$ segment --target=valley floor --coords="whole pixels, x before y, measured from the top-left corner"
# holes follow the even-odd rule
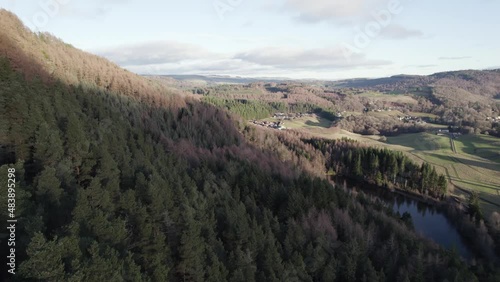
[[[382,136],[377,135],[365,136],[330,127],[329,121],[315,115],[284,121],[284,126],[288,129],[304,132],[322,138],[333,139],[348,138],[372,146],[383,147],[404,152],[413,160],[420,163],[425,161],[435,166],[437,171],[446,175],[453,187],[453,193],[457,196],[465,199],[470,191],[480,191],[484,212],[487,217],[494,211],[500,211],[500,138],[484,135],[455,135],[428,133],[405,134],[394,137],[388,137],[386,141]],[[433,126],[436,130],[440,126]],[[275,121],[271,118],[266,121]]]

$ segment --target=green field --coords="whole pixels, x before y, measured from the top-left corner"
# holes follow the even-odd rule
[[[366,114],[370,116],[381,117],[393,117],[404,116],[406,115],[399,111],[380,111],[382,112],[375,111],[371,111]]]
[[[439,135],[428,133],[406,134],[395,137],[388,137],[386,142],[381,142],[379,135],[365,136],[330,127],[331,122],[316,116],[312,116],[285,122],[285,127],[296,130],[305,132],[321,138],[336,139],[346,137],[371,146],[384,147],[393,150],[403,151],[413,160],[420,163],[425,161],[435,166],[439,173],[446,174],[454,188],[454,194],[465,197],[466,191],[474,190],[481,192],[481,198],[494,203],[498,206],[483,201],[483,207],[486,215],[495,210],[499,211],[500,201],[500,138],[483,135],[470,135],[460,136],[453,140],[456,152],[452,151],[451,138],[447,135]]]
[[[500,139],[484,135],[471,135],[461,136],[453,141],[457,152],[452,152],[451,141],[448,136],[439,136],[427,133],[421,133],[417,134],[408,134],[396,137],[388,138],[388,143],[392,145],[403,146],[408,148],[407,153],[415,157],[428,162],[434,165],[438,171],[447,175],[451,183],[456,187],[455,194],[465,196],[461,189],[479,191],[482,199],[500,205],[500,164],[499,160],[500,148]],[[483,201],[483,208],[487,214],[495,210],[500,210],[496,206]]]
[[[475,190],[495,195],[500,195],[500,164],[498,161],[498,156],[499,146],[494,147],[496,142],[500,141],[496,138],[482,135],[473,135],[461,136],[454,140],[456,149],[456,153],[452,151],[451,142],[449,137],[444,135],[440,136],[427,133],[421,133],[417,134],[408,134],[396,137],[392,137],[388,138],[388,143],[408,147],[407,152],[432,164],[448,175],[452,183],[457,186],[462,188]]]
[[[433,118],[438,118],[438,116],[433,114],[427,113],[426,113],[411,112],[407,114],[411,116],[421,117],[424,118],[422,117]]]
[[[355,96],[365,97],[370,99],[374,101],[378,101],[378,100],[386,102],[398,103],[405,104],[416,104],[419,102],[412,97],[407,95],[393,94],[387,94],[379,92],[378,92],[369,91],[364,93],[358,94]]]
[[[388,137],[386,142],[380,142],[380,136],[364,136],[330,127],[331,122],[317,116],[313,116],[296,119],[289,121],[285,121],[285,127],[291,129],[302,131],[322,138],[337,139],[345,137],[373,146],[386,147],[390,149],[406,152],[412,159],[418,162],[426,161],[434,165],[438,171],[447,175],[453,184],[464,189],[475,190],[494,195],[500,196],[500,138],[483,135],[471,135],[459,136],[454,142],[457,153],[452,152],[451,141],[448,135],[439,135],[428,133],[406,134],[395,137]]]
[[[320,117],[316,115],[310,115],[312,116],[299,118],[292,120],[284,120],[284,126],[288,129],[296,130],[307,133],[318,137],[330,139],[339,139],[345,137],[365,143],[370,143],[370,145],[378,145],[383,144],[377,141],[382,137],[378,136],[364,136],[335,128],[331,127],[332,123],[331,121]],[[273,118],[268,118],[263,121],[277,121],[277,119]]]
[[[329,120],[314,115],[310,117],[305,117],[297,119],[291,120],[286,120],[283,125],[287,128],[294,129],[308,129],[312,130],[320,128],[327,129],[331,127],[332,122]]]
[[[456,149],[467,154],[473,155],[489,160],[498,164],[500,164],[500,139],[495,137],[484,135],[480,135],[480,138],[476,135],[466,135],[461,137],[457,140],[456,145]]]

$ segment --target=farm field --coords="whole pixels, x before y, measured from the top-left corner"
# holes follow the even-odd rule
[[[316,115],[311,115],[313,116],[299,118],[292,120],[284,120],[284,126],[288,129],[297,130],[317,137],[330,139],[334,139],[349,138],[357,141],[363,143],[373,146],[382,146],[385,144],[378,141],[381,137],[377,135],[365,136],[354,133],[344,130],[336,128],[331,127],[332,122],[326,119],[320,117]],[[273,118],[269,118],[264,121],[277,121]]]
[[[438,118],[438,116],[433,114],[427,113],[411,112],[409,112],[408,115],[413,116],[420,117],[424,118],[422,117],[433,118]]]
[[[492,136],[482,135],[479,136],[475,135],[466,135],[459,138],[456,143],[456,149],[464,153],[474,155],[489,160],[498,164],[500,164],[500,139]]]
[[[454,193],[460,196],[466,197],[464,189],[469,190],[479,191],[483,202],[483,207],[485,214],[489,214],[493,211],[499,209],[494,204],[500,205],[500,164],[498,161],[498,155],[500,146],[496,145],[499,140],[498,138],[482,135],[471,135],[461,136],[453,140],[457,152],[453,152],[450,138],[446,135],[439,136],[427,133],[420,133],[416,134],[408,134],[396,137],[392,137],[388,138],[388,143],[392,145],[403,146],[409,148],[404,152],[434,165],[438,171],[447,175],[451,183],[457,188]]]
[[[379,112],[375,111],[371,111],[366,114],[368,115],[378,117],[392,117],[405,116],[407,115],[399,111],[383,111]]]
[[[497,155],[500,147],[493,148],[496,138],[492,138],[488,136],[478,135],[473,135],[461,136],[453,140],[455,144],[456,152],[452,151],[450,138],[446,135],[435,135],[427,133],[420,133],[416,134],[409,134],[388,138],[388,144],[403,146],[410,148],[406,152],[414,155],[434,165],[442,171],[446,173],[454,185],[462,188],[475,190],[499,196],[500,184],[500,163],[492,160],[495,155],[495,150]],[[473,152],[479,152],[477,155]]]
[[[320,117],[316,115],[311,115],[313,116],[299,118],[292,120],[288,120],[284,121],[285,126],[286,128],[295,129],[309,129],[313,130],[318,129],[329,129],[332,123],[332,122],[326,119]]]
[[[425,161],[435,166],[437,171],[446,175],[455,188],[454,193],[459,196],[466,197],[466,190],[480,191],[483,202],[483,208],[486,215],[499,208],[495,205],[500,205],[500,138],[483,135],[465,135],[453,140],[456,152],[452,150],[451,141],[448,135],[439,135],[428,133],[405,134],[395,137],[388,137],[386,142],[381,142],[379,135],[364,136],[336,128],[329,128],[331,122],[314,115],[310,117],[300,118],[285,122],[285,128],[301,131],[318,137],[332,139],[349,138],[371,146],[383,147],[404,152],[412,159],[419,163]]]
[[[397,103],[406,104],[416,104],[419,102],[412,97],[407,95],[389,94],[382,93],[380,92],[369,91],[364,93],[358,94],[356,96],[369,98],[376,101],[380,100],[380,101]]]

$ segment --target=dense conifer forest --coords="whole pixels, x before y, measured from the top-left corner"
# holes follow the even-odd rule
[[[17,28],[0,31],[3,46],[8,43],[13,49],[1,48],[0,71],[0,183],[6,183],[8,167],[16,169],[17,263],[16,275],[11,276],[2,268],[2,279],[16,281],[397,281],[500,281],[495,255],[479,252],[473,264],[464,262],[455,250],[446,250],[416,234],[405,216],[393,214],[387,206],[362,193],[355,195],[328,180],[326,174],[329,169],[383,185],[390,183],[439,197],[446,193],[445,184],[430,166],[416,167],[400,155],[386,151],[332,143],[320,140],[303,140],[296,136],[277,135],[244,125],[225,111],[212,105],[170,93],[153,82],[122,71],[120,78],[113,75],[114,66],[107,62],[98,74],[86,69],[85,75],[70,79],[80,69],[72,64],[71,57],[62,57],[57,68],[66,67],[66,75],[46,71],[47,62],[39,61],[15,44],[44,41],[45,35],[28,33],[8,12],[0,11],[2,26],[11,25]],[[44,45],[50,55],[59,47],[85,61],[93,57],[53,39],[55,43]],[[6,193],[0,193],[0,209],[7,211]],[[25,37],[20,41],[10,39],[19,32]],[[7,246],[2,238],[0,250],[5,255]],[[8,214],[1,212],[0,221],[6,222]],[[109,84],[104,85],[102,80],[110,78]],[[138,81],[139,87],[127,77]]]
[[[321,140],[314,139],[305,141],[312,144],[324,154],[327,158],[327,162],[326,166],[331,172],[355,179],[371,182],[381,187],[385,186],[389,186],[420,193],[436,198],[441,198],[447,195],[448,183],[445,175],[438,174],[435,168],[425,162],[421,165],[418,165],[401,152],[363,146],[349,139],[339,140]]]

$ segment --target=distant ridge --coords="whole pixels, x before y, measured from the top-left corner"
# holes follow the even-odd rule
[[[436,73],[428,76],[408,75],[397,75],[385,78],[369,79],[354,79],[338,81],[333,83],[336,86],[341,87],[364,88],[370,88],[381,91],[394,91],[406,93],[412,92],[416,88],[423,88],[430,87],[434,89],[453,88],[463,90],[472,95],[490,98],[497,96],[500,92],[500,70],[463,70],[461,71],[453,71]]]
[[[274,82],[278,83],[290,81],[294,81],[289,78],[274,78],[244,77],[236,76],[210,75],[144,75],[145,77],[159,79],[166,79],[170,78],[178,81],[212,85],[219,84],[248,84],[258,82]]]

